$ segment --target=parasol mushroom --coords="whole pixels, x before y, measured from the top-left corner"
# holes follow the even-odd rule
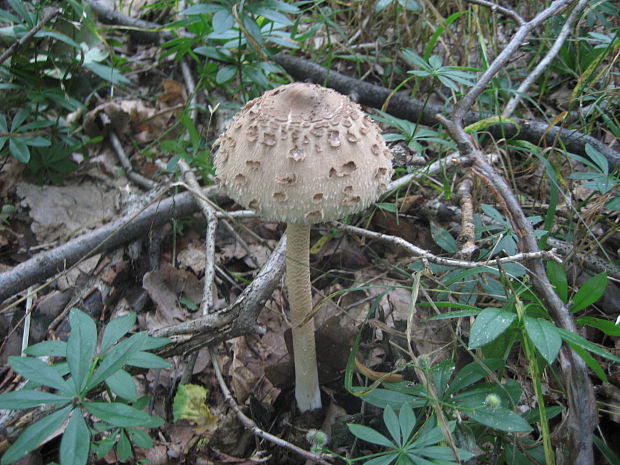
[[[382,137],[379,127],[350,99],[332,90],[314,84],[292,83],[269,91],[245,105],[213,146],[219,147],[215,160],[216,175],[223,189],[238,203],[257,212],[266,219],[286,222],[288,236],[286,266],[295,371],[295,396],[300,412],[321,408],[313,322],[309,261],[310,224],[336,220],[367,208],[385,191],[392,174],[391,155]]]

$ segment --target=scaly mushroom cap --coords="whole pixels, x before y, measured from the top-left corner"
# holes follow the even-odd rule
[[[276,88],[247,103],[232,121],[228,129],[218,139],[214,145],[219,147],[215,160],[217,178],[227,193],[240,204],[256,211],[265,218],[285,222],[307,224],[338,219],[366,208],[386,189],[392,174],[391,154],[385,144],[378,126],[350,99],[332,90],[314,84],[294,83]]]

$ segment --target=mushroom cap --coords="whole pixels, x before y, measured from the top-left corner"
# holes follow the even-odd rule
[[[267,219],[287,222],[308,224],[339,219],[367,208],[385,191],[392,175],[391,154],[384,141],[379,127],[356,103],[335,91],[318,85],[303,83],[293,83],[276,88],[247,103],[233,119],[227,130],[215,142],[214,147],[220,145],[215,160],[216,175],[223,189],[238,203],[257,212]]]

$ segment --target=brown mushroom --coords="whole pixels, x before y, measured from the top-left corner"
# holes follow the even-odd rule
[[[391,155],[385,144],[378,126],[350,99],[332,90],[314,84],[294,83],[276,88],[249,102],[234,118],[227,131],[218,139],[219,151],[215,159],[215,168],[220,184],[235,201],[256,211],[267,219],[287,222],[288,240],[286,266],[292,329],[296,384],[295,391],[298,408],[303,411],[321,407],[316,356],[313,319],[308,317],[312,308],[309,263],[310,224],[339,219],[362,210],[372,204],[385,189],[392,175]]]

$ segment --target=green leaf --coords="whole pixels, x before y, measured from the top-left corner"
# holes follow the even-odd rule
[[[234,67],[227,65],[220,67],[216,75],[216,83],[221,85],[227,82],[235,76],[236,70]]]
[[[387,405],[383,413],[383,420],[391,437],[393,438],[396,444],[401,445],[401,431],[399,421],[397,416],[393,409],[388,405]]]
[[[24,352],[25,354],[37,357],[43,356],[66,357],[67,345],[66,341],[54,340],[48,340],[33,345],[27,348]]]
[[[26,107],[21,107],[17,112],[14,117],[11,123],[11,128],[10,132],[15,133],[19,129],[30,114],[30,110]]]
[[[124,366],[132,355],[140,351],[144,342],[149,335],[145,332],[140,332],[123,341],[111,349],[105,356],[103,360],[95,372],[87,386],[88,391],[95,386],[120,369]]]
[[[125,404],[117,402],[84,402],[83,405],[90,413],[104,421],[114,426],[125,428],[138,426],[151,427],[157,427],[162,425],[164,421],[160,418],[151,416],[149,414]]]
[[[558,329],[561,336],[565,341],[575,345],[595,354],[613,361],[620,364],[620,358],[614,355],[575,333],[559,328]]]
[[[399,412],[399,421],[402,437],[402,441],[403,443],[407,442],[411,435],[415,427],[417,420],[412,408],[409,403],[405,403],[401,408]]]
[[[584,316],[585,317],[580,317],[575,320],[576,326],[588,326],[593,327],[598,329],[607,335],[616,337],[620,336],[620,325],[616,324],[612,321],[598,318],[594,317]]]
[[[56,371],[56,370],[46,363],[36,358],[13,356],[9,358],[9,365],[19,374],[35,383],[56,388],[61,392],[70,395],[74,392],[71,387]]]
[[[133,443],[138,447],[145,449],[149,449],[153,447],[153,442],[149,434],[143,430],[135,429],[128,430],[131,437]]]
[[[55,394],[36,390],[26,389],[22,389],[17,391],[0,394],[0,409],[13,410],[18,410],[32,408],[40,406],[44,404],[51,404],[58,407],[62,406],[70,402],[72,398],[67,396],[62,396]]]
[[[434,426],[434,422],[431,423],[427,422],[420,430],[415,440],[416,447],[420,448],[436,444],[444,440],[444,434],[442,430],[439,426]],[[454,431],[455,425],[455,421],[451,421],[447,423],[449,431]]]
[[[90,445],[90,433],[85,421],[79,409],[74,409],[65,431],[64,431],[60,445],[60,461],[61,465],[85,465],[88,460]]]
[[[97,330],[96,325],[92,318],[79,310],[74,308],[70,311],[69,319],[71,330],[67,343],[67,348],[66,357],[76,390],[81,393],[87,382],[96,349],[97,341]]]
[[[9,141],[9,150],[12,156],[17,160],[22,163],[28,163],[30,159],[30,152],[28,146],[24,142],[19,140],[15,138],[11,138]]]
[[[500,406],[493,408],[486,407],[469,412],[469,417],[473,420],[484,425],[501,431],[517,433],[520,432],[530,432],[532,429],[526,420],[511,410],[510,410]]]
[[[570,311],[574,313],[585,308],[599,300],[604,293],[607,286],[608,278],[606,272],[603,272],[590,278],[582,285],[573,298]]]
[[[130,442],[125,431],[123,429],[120,434],[119,440],[116,447],[116,451],[119,459],[121,462],[125,462],[129,460],[129,459],[133,457],[133,450]]]
[[[134,312],[128,313],[130,314],[115,318],[108,323],[105,328],[103,333],[101,345],[101,351],[103,352],[114,344],[129,332],[135,323],[136,319],[136,313]]]
[[[379,445],[384,446],[390,448],[397,448],[396,444],[395,444],[383,435],[371,428],[362,425],[352,424],[347,424],[348,427],[351,433],[358,438],[370,443]]]
[[[599,379],[605,383],[609,382],[608,378],[604,370],[599,363],[589,352],[578,346],[570,343],[568,343],[571,348],[583,359],[586,364],[599,378]]]
[[[502,359],[485,359],[477,362],[473,362],[458,370],[453,379],[450,383],[445,395],[448,396],[454,394],[467,387],[472,385],[485,377],[490,373],[505,365],[505,361]]]
[[[431,234],[435,243],[445,251],[451,253],[455,253],[458,251],[458,247],[456,241],[452,235],[446,230],[437,225],[435,222],[431,222]]]
[[[555,288],[555,290],[558,295],[565,304],[568,300],[568,286],[567,277],[563,265],[553,261],[546,261],[546,267],[547,275],[551,283]]]
[[[109,66],[94,62],[85,62],[84,67],[100,77],[114,85],[120,84],[127,85],[131,83],[131,81],[121,74],[122,73],[118,70]]]
[[[528,336],[536,348],[546,361],[551,365],[556,358],[562,345],[562,340],[556,326],[545,320],[525,316],[524,321],[524,326]]]
[[[105,382],[112,392],[124,399],[129,401],[133,401],[137,400],[137,393],[133,377],[127,372],[121,369],[105,379]]]
[[[164,359],[154,354],[148,352],[140,351],[130,356],[126,363],[128,365],[142,368],[153,369],[164,369],[169,367],[170,363]]]
[[[71,409],[71,405],[42,418],[25,429],[19,437],[5,453],[0,460],[0,464],[5,465],[16,461],[23,457],[43,443],[48,438],[62,425]]]
[[[491,307],[482,311],[476,318],[470,329],[469,348],[474,349],[482,346],[494,340],[504,332],[512,323],[516,319],[516,314],[500,309]]]

